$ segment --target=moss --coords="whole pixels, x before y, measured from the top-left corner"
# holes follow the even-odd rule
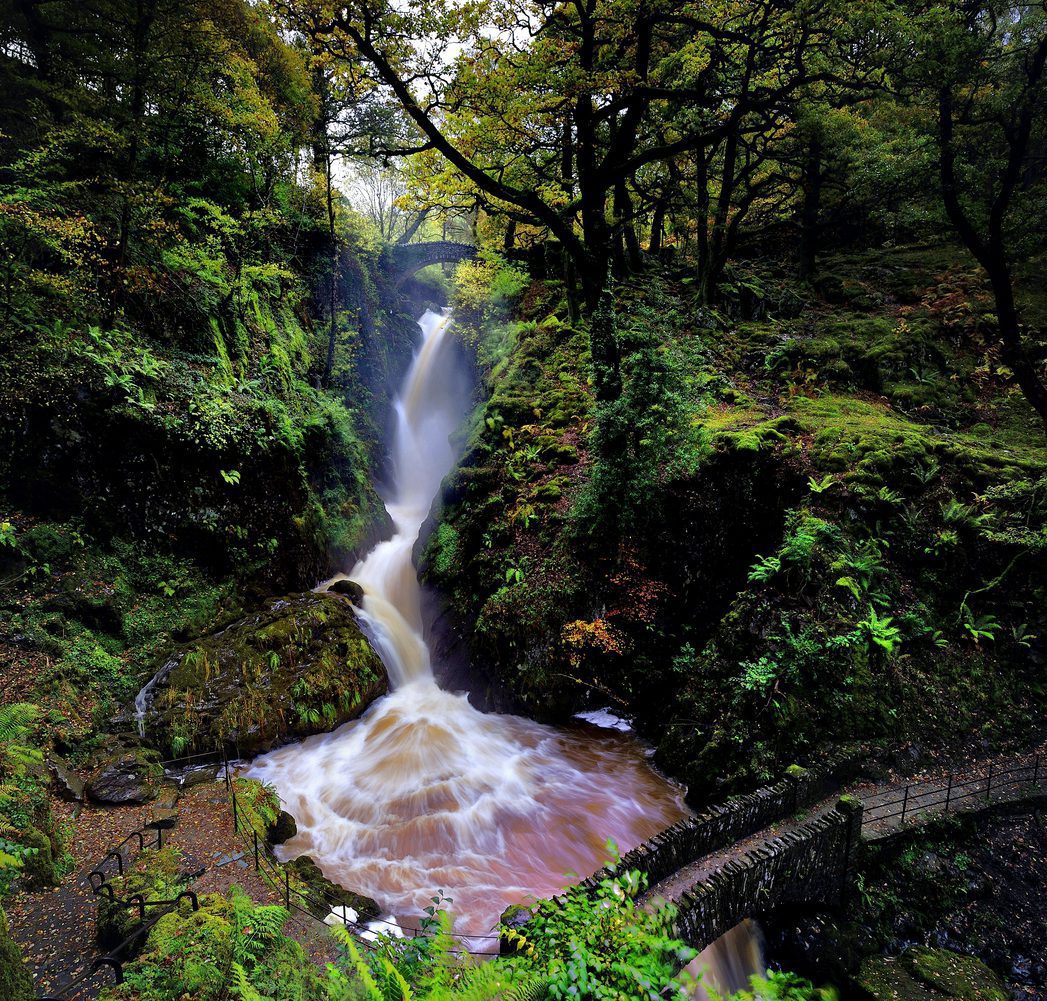
[[[151,737],[174,755],[227,746],[242,754],[255,753],[292,738],[328,730],[361,714],[374,699],[385,692],[387,684],[383,664],[360,630],[350,603],[335,595],[310,593],[271,600],[264,609],[180,650],[171,657],[151,708],[147,726]]]
[[[140,920],[137,908],[126,906],[119,902],[140,894],[145,900],[171,900],[177,895],[184,880],[180,877],[181,853],[177,848],[169,847],[160,850],[146,849],[137,856],[123,876],[112,877],[107,884],[112,887],[115,900],[110,900],[107,894],[99,895],[97,907],[97,940],[101,949],[108,951],[119,945],[138,927]],[[141,940],[137,940],[128,947],[134,955],[145,943]]]
[[[9,934],[6,912],[0,906],[0,996],[7,1001],[32,1001],[36,996],[34,983],[28,967],[24,963],[21,951]]]
[[[263,997],[277,997],[284,1001],[322,1001],[326,996],[319,972],[300,945],[282,933],[289,914],[282,907],[256,905],[236,886],[226,898],[213,894],[201,898],[199,911],[192,911],[187,904],[161,918],[151,930],[143,953],[125,968],[125,983],[102,990],[100,1001],[166,1001],[171,998],[191,997],[200,1001],[217,1001],[230,995],[230,967],[237,961],[249,986]]]
[[[869,957],[862,962],[856,982],[861,994],[876,1001],[941,1001],[945,999],[960,999],[964,1001],[1007,1001],[1009,994],[995,974],[979,960],[943,949],[913,947],[897,958]]]

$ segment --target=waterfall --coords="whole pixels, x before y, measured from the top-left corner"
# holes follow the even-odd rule
[[[375,899],[393,915],[414,925],[437,889],[450,896],[459,932],[477,934],[491,930],[506,905],[560,891],[572,873],[586,875],[606,860],[609,837],[624,852],[687,814],[679,790],[652,771],[642,746],[629,734],[583,726],[556,729],[515,716],[480,713],[463,694],[441,690],[434,678],[424,634],[419,587],[411,553],[441,482],[456,460],[449,438],[465,414],[469,393],[457,367],[448,318],[428,311],[420,322],[422,340],[395,405],[392,495],[386,503],[395,529],[391,538],[376,545],[349,573],[365,591],[361,613],[388,670],[391,691],[356,721],[256,759],[246,774],[273,784],[298,826],[298,834],[280,849],[285,858],[309,854],[332,880]]]

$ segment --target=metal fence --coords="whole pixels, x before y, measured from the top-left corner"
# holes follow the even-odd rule
[[[1047,763],[1041,764],[1041,755],[1037,753],[1033,758],[1001,764],[989,763],[984,774],[960,776],[951,773],[943,779],[908,784],[903,788],[884,794],[863,799],[866,826],[874,827],[896,819],[901,826],[909,819],[914,820],[970,810],[1015,798],[1014,794],[1041,790],[1047,783]]]

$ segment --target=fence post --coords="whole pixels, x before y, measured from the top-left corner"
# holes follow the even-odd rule
[[[256,830],[252,830],[253,837],[254,859],[256,871],[259,871],[259,853],[258,834]]]
[[[990,795],[992,786],[993,768],[993,762],[990,760],[986,789],[986,804],[990,804]]]
[[[158,850],[162,850],[163,846],[163,828],[158,826],[157,831],[157,846]]]
[[[908,784],[905,789],[904,793],[901,816],[901,823],[904,824],[905,817],[907,805],[907,803],[909,796],[910,787]]]
[[[234,832],[238,831],[238,825],[237,802],[235,791],[233,791],[231,798],[232,806],[233,826]]]
[[[285,906],[289,908],[290,903],[289,896],[289,870],[285,868],[284,874],[285,876]]]
[[[944,812],[947,814],[949,812],[949,808],[951,797],[951,791],[953,783],[953,775],[951,772],[948,777],[947,795],[946,799]]]

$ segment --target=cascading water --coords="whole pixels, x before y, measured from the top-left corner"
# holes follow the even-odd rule
[[[464,414],[465,393],[458,389],[448,319],[428,311],[420,322],[423,338],[397,403],[393,451],[394,494],[387,506],[396,530],[392,538],[377,545],[349,574],[364,588],[362,615],[387,666],[392,690],[357,721],[256,759],[246,774],[273,783],[298,826],[298,834],[281,849],[287,857],[309,854],[332,880],[372,897],[396,916],[414,924],[436,889],[450,895],[460,933],[475,934],[490,930],[507,904],[559,891],[570,873],[587,874],[604,862],[609,838],[624,852],[686,814],[679,791],[650,769],[641,745],[627,734],[587,727],[556,729],[514,716],[485,714],[471,707],[465,695],[443,691],[433,678],[420,609],[420,592],[411,552],[442,480],[456,459],[449,438]]]
[[[588,875],[607,859],[606,841],[612,838],[623,853],[687,814],[679,790],[652,770],[641,745],[610,718],[611,729],[583,726],[556,730],[516,716],[484,714],[471,707],[465,695],[442,691],[435,681],[424,636],[419,587],[412,559],[413,547],[442,481],[456,459],[449,438],[463,417],[467,391],[457,374],[445,317],[428,311],[419,322],[424,336],[396,405],[392,454],[395,491],[387,506],[394,525],[393,537],[377,545],[349,574],[364,588],[362,616],[387,667],[392,690],[357,721],[256,759],[246,774],[274,784],[299,833],[280,849],[287,858],[308,853],[331,880],[374,898],[394,916],[413,925],[437,889],[451,896],[459,934],[478,935],[492,928],[506,905],[558,892],[571,874]],[[731,990],[746,986],[749,973],[762,972],[759,938],[747,921],[711,945],[692,965],[693,972],[705,968],[704,981]]]

